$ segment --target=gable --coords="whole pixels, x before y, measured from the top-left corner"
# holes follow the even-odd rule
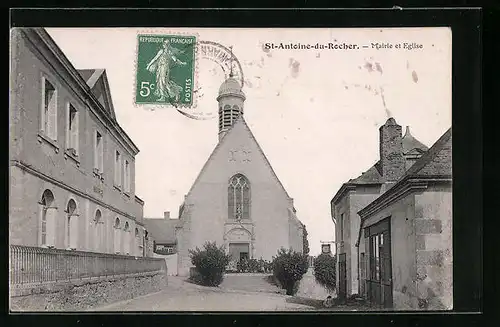
[[[92,94],[96,97],[98,101],[102,106],[107,114],[114,120],[116,120],[113,103],[111,97],[109,85],[106,72],[104,69],[80,69],[78,71],[87,84],[91,90]]]
[[[237,173],[241,173],[247,177],[251,183],[267,183],[272,180],[275,187],[281,190],[285,199],[292,200],[281,183],[257,141],[245,121],[243,117],[240,117],[217,145],[200,172],[187,195],[188,197],[195,192],[198,184],[203,183],[227,183],[230,177]]]
[[[116,119],[113,105],[112,101],[108,82],[105,70],[99,77],[94,85],[91,89],[92,93],[94,94],[105,110],[112,118],[114,120]]]

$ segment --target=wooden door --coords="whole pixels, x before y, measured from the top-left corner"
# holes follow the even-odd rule
[[[369,272],[366,283],[367,288],[368,300],[385,308],[393,308],[393,302],[392,279],[391,242],[390,217],[365,228],[365,240],[369,254]]]

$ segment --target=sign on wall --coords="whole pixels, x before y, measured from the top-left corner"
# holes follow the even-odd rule
[[[322,244],[322,254],[331,254],[331,245],[329,244]]]

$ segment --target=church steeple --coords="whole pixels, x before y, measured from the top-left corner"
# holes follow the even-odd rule
[[[225,134],[231,127],[240,115],[243,115],[243,106],[246,98],[241,89],[242,87],[238,81],[233,77],[232,62],[232,46],[231,49],[231,69],[228,77],[221,85],[219,89],[219,94],[217,98],[219,108],[218,112],[219,116],[219,142]]]

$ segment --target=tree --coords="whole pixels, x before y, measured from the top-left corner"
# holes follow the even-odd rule
[[[306,227],[303,223],[303,254],[308,255],[310,250],[309,246],[308,237],[307,239],[308,234],[306,228]]]

